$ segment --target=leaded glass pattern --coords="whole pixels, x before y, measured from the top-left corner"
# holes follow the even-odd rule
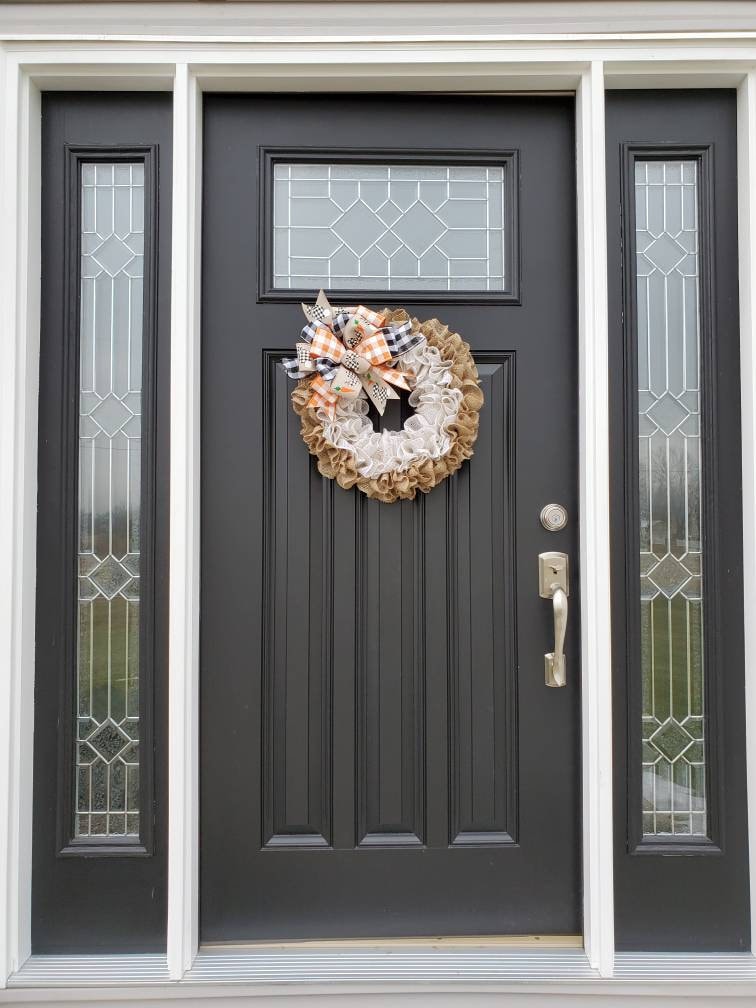
[[[707,835],[702,591],[700,381],[700,237],[698,215],[698,166],[694,160],[636,161],[635,174],[639,416],[640,563],[643,785],[643,834],[652,836],[669,835],[703,836]]]
[[[502,291],[506,289],[505,181],[504,166],[482,166],[314,164],[276,164],[274,170],[273,288],[470,291]]]
[[[141,436],[144,220],[144,167],[142,163],[82,164],[81,183],[80,343],[78,539],[78,604],[74,837],[135,837],[139,835],[139,680]]]

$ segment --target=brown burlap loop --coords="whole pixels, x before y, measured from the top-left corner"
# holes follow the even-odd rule
[[[437,348],[442,359],[451,365],[451,386],[462,391],[462,398],[457,416],[448,428],[451,443],[448,453],[437,459],[427,459],[397,471],[391,471],[373,479],[359,475],[350,451],[333,447],[324,437],[323,427],[314,410],[306,407],[310,396],[309,379],[300,380],[292,393],[293,408],[300,417],[302,437],[311,454],[316,457],[319,471],[322,475],[336,480],[346,490],[356,485],[368,497],[389,503],[401,499],[413,499],[418,491],[426,493],[460,468],[463,462],[471,457],[478,431],[479,413],[483,403],[483,395],[479,385],[478,372],[468,344],[456,333],[436,319],[421,322],[412,318],[412,330],[421,332],[429,345]],[[384,309],[386,323],[403,321],[409,318],[407,311]]]

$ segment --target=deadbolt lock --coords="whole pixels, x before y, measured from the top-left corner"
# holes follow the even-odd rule
[[[540,521],[542,525],[547,531],[556,532],[565,528],[568,521],[568,514],[566,509],[563,505],[556,503],[552,503],[544,506],[540,513]]]

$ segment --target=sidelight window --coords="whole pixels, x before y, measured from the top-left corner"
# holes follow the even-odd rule
[[[640,587],[643,765],[643,835],[707,835],[703,610],[701,426],[700,307],[700,233],[698,209],[699,165],[696,160],[639,160],[635,162],[635,247],[637,324]]]
[[[76,645],[74,779],[74,838],[138,837],[140,833],[140,674],[140,606],[142,446],[141,442],[144,243],[144,163],[81,163],[81,192],[78,453],[78,620]]]
[[[165,948],[167,711],[166,636],[168,537],[170,268],[171,230],[171,95],[46,94],[42,97],[41,290],[33,844],[34,869],[32,939],[35,951],[160,951]]]

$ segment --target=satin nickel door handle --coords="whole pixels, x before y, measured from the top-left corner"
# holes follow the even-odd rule
[[[569,560],[567,554],[558,552],[539,553],[539,593],[542,598],[552,599],[555,643],[553,652],[545,654],[545,684],[550,687],[562,687],[566,685],[566,665],[564,649],[568,618],[569,568]]]

